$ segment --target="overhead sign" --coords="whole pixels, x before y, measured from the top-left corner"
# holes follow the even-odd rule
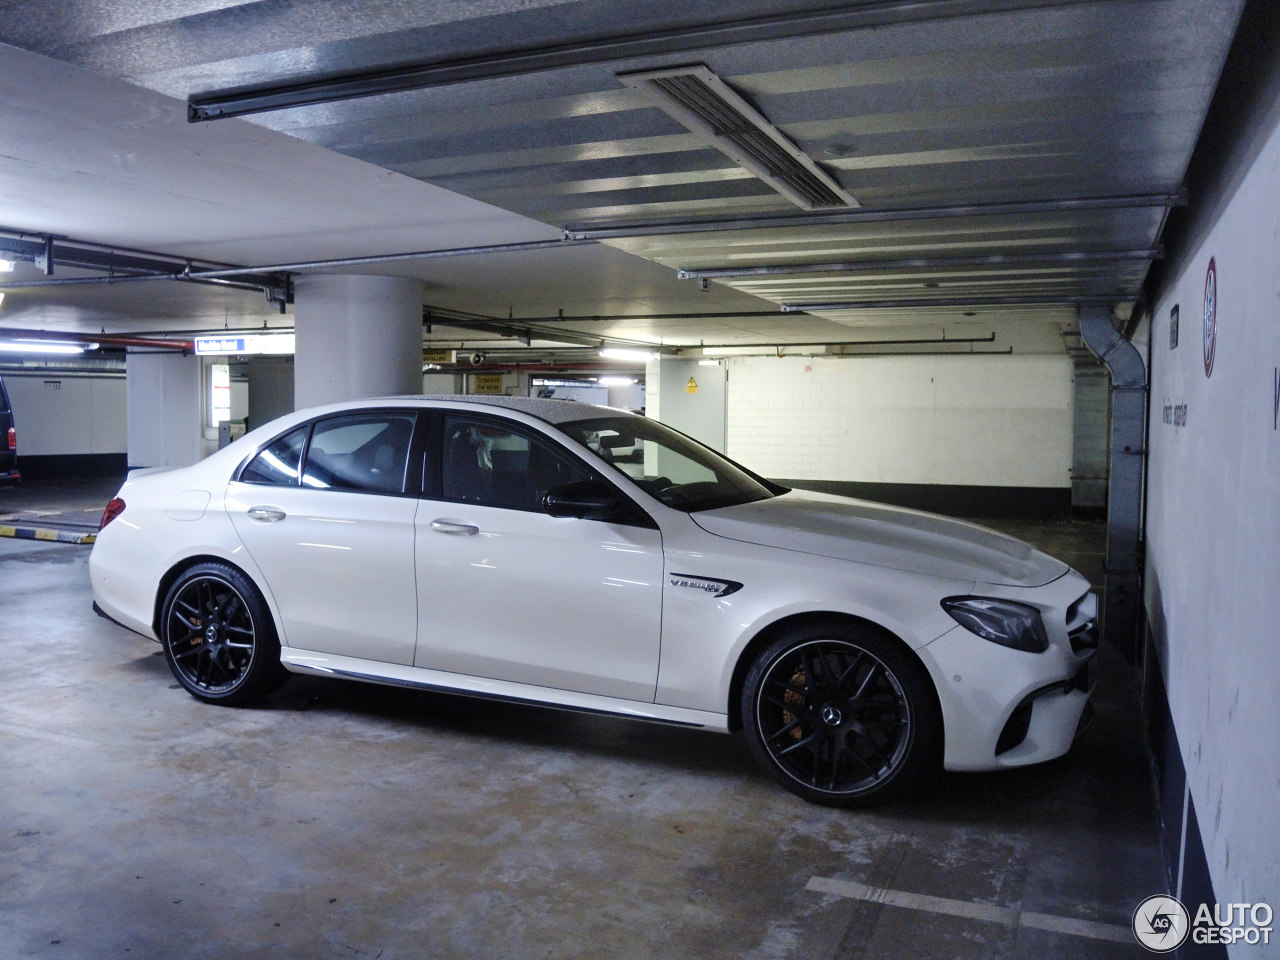
[[[295,334],[246,334],[230,336],[207,336],[195,338],[195,354],[200,355],[292,355],[295,351]]]
[[[423,362],[430,363],[452,363],[455,359],[454,355],[455,351],[451,349],[423,349]]]

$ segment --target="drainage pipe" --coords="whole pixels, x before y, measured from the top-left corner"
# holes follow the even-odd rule
[[[1131,663],[1136,662],[1142,595],[1143,548],[1142,512],[1146,455],[1147,377],[1141,355],[1132,342],[1120,335],[1111,321],[1111,307],[1089,306],[1079,310],[1079,325],[1084,342],[1106,366],[1110,377],[1111,411],[1110,423],[1105,594],[1102,633]]]

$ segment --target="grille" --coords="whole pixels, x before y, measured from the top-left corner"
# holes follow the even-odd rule
[[[1088,650],[1097,650],[1099,637],[1097,615],[1097,596],[1090,591],[1078,598],[1067,610],[1067,624],[1068,636],[1073,653],[1078,654]]]

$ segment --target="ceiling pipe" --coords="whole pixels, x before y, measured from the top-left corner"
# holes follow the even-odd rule
[[[927,338],[845,341],[792,342],[782,343],[777,341],[757,343],[712,344],[700,344],[696,347],[686,347],[683,349],[707,349],[760,348],[820,347],[851,346],[856,347],[889,345],[893,346],[921,344],[953,344],[986,343],[994,342],[996,335],[994,331],[985,337],[951,337]]]
[[[1011,295],[1005,296],[936,298],[923,298],[782,304],[781,308],[784,313],[907,308],[916,309],[929,307],[1018,306],[1052,305],[1073,306],[1104,305],[1115,301],[1115,295],[1107,296]]]
[[[1027,0],[875,0],[823,9],[782,13],[685,26],[677,30],[640,31],[616,37],[545,46],[511,52],[446,59],[414,65],[368,70],[324,78],[197,94],[188,100],[188,121],[193,123],[317,104],[522,75],[582,65],[650,57],[665,57],[674,53],[794,37],[868,29],[922,20],[965,16],[1025,8]],[[1096,0],[1057,0],[1057,6],[1088,4]]]
[[[718,279],[735,277],[847,272],[869,272],[891,270],[997,266],[1012,266],[1026,264],[1064,264],[1129,261],[1152,261],[1163,257],[1163,247],[1109,251],[1048,252],[1040,253],[880,259],[826,263],[810,263],[732,267],[707,267],[678,269],[679,279]]]
[[[926,206],[882,209],[866,208],[780,215],[765,214],[734,217],[568,226],[563,229],[567,239],[595,240],[824,225],[844,225],[957,218],[1014,216],[1117,209],[1166,208],[1187,205],[1187,195],[1184,190],[1171,193],[1163,193],[1038,200]]]
[[[107,276],[42,279],[20,281],[0,282],[0,290],[74,286],[111,285],[126,283],[157,281],[186,282],[197,284],[223,286],[240,290],[271,293],[279,288],[248,282],[241,282],[213,279],[194,278],[180,273],[152,273],[148,274],[112,274]]]
[[[107,346],[155,348],[160,349],[190,351],[194,350],[194,343],[189,340],[170,340],[135,336],[102,334],[91,334],[80,332],[61,332],[0,327],[0,339],[44,340],[79,343],[94,343]]]
[[[389,254],[282,263],[265,266],[207,270],[193,270],[184,275],[190,279],[224,278],[253,273],[296,272],[300,271],[414,260],[427,260],[465,256],[524,252],[560,248],[587,244],[595,241],[561,237],[555,239],[428,250]]]
[[[0,227],[0,255],[10,258],[75,268],[110,272],[107,278],[61,278],[32,281],[11,281],[1,285],[6,288],[69,285],[159,279],[178,279],[188,276],[193,268],[193,259],[132,248],[111,246],[49,235],[41,235]],[[248,276],[244,281],[254,287],[263,288],[282,285],[282,278],[269,276]],[[233,266],[217,261],[205,261],[207,270]]]

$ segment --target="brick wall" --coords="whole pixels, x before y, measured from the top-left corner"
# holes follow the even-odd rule
[[[882,483],[1069,488],[1072,457],[1072,366],[1066,355],[848,358],[750,357],[730,359],[727,411],[727,455],[768,477]]]

